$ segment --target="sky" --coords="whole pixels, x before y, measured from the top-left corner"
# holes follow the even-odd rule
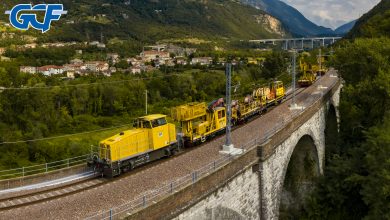
[[[334,29],[346,23],[358,18],[371,9],[381,1],[379,0],[281,0],[283,1],[299,10],[304,16],[310,20],[318,25],[320,25]]]

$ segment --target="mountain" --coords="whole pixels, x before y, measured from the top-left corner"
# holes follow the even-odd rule
[[[334,33],[332,29],[316,25],[312,22],[303,16],[298,10],[279,0],[242,0],[243,3],[248,4],[263,10],[280,20],[283,23],[287,30],[296,36],[301,36],[305,37],[308,36],[329,35],[333,35]]]
[[[371,10],[365,14],[357,21],[355,25],[345,38],[367,37],[368,38],[381,37],[383,36],[390,37],[390,0],[383,0]]]
[[[337,28],[334,32],[339,35],[344,35],[348,33],[354,26],[355,25],[357,20],[356,20],[349,22]]]
[[[282,27],[281,22],[269,15],[265,12],[233,0],[116,0],[61,0],[68,13],[58,22],[53,22],[53,27],[46,35],[36,34],[41,41],[73,41],[100,40],[102,35],[105,40],[117,38],[122,39],[131,39],[141,42],[154,42],[166,39],[198,39],[214,41],[232,39],[248,39],[281,37],[287,34]],[[11,0],[2,0],[0,11],[4,11],[16,4]],[[6,21],[7,17],[1,12],[0,20]],[[58,0],[47,0],[46,3],[58,3]],[[34,4],[42,1],[33,0]]]

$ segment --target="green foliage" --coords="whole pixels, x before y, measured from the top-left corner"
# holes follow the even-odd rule
[[[389,37],[390,35],[390,2],[387,0],[383,0],[369,12],[361,17],[357,22],[354,27],[347,36],[347,38],[370,37],[368,38]]]
[[[52,29],[46,35],[36,34],[41,42],[53,41],[85,41],[100,40],[102,33],[105,43],[114,38],[124,39],[136,42],[152,43],[166,39],[181,39],[196,38],[220,41],[226,42],[226,38],[245,39],[264,38],[277,37],[279,34],[268,31],[263,24],[259,24],[254,15],[262,15],[264,12],[234,1],[222,1],[218,0],[200,1],[187,1],[167,0],[163,1],[141,0],[132,0],[130,4],[125,4],[125,1],[107,0],[88,0],[80,1],[65,0],[61,1],[69,13],[58,22],[53,23]],[[4,0],[0,8],[3,12],[21,1],[16,1]],[[59,1],[49,0],[45,3],[57,3]],[[5,21],[6,17],[2,14],[0,18]],[[41,1],[34,0],[33,3],[37,3]]]
[[[390,167],[390,134],[390,116],[390,87],[389,56],[390,40],[386,38],[380,39],[359,39],[344,45],[345,47],[336,51],[334,64],[345,81],[341,96],[340,111],[341,116],[339,149],[335,154],[328,158],[325,175],[314,194],[309,199],[309,204],[306,210],[306,218],[317,219],[389,219],[390,177],[389,173]]]
[[[17,61],[22,62],[26,65],[37,66],[50,65],[54,64],[56,65],[60,65],[68,63],[75,54],[75,50],[72,48],[49,48],[51,49],[43,48],[38,48],[34,49],[28,49],[23,51],[13,50],[7,50],[5,56],[17,59]]]

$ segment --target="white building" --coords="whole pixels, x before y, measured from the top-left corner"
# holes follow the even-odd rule
[[[132,74],[141,74],[142,70],[141,67],[131,67],[130,69]]]
[[[37,73],[37,68],[32,66],[20,66],[20,72],[33,74]]]
[[[192,58],[191,64],[194,65],[199,64],[203,66],[204,65],[208,65],[212,64],[212,60],[214,60],[210,57],[195,57],[197,58]]]
[[[86,69],[93,72],[103,72],[109,70],[109,64],[105,62],[99,61],[90,61],[85,63]]]
[[[38,67],[37,70],[37,72],[44,74],[46,76],[56,75],[64,73],[64,68],[62,66],[48,65],[46,66]]]
[[[152,62],[150,61],[158,59],[162,60],[166,60],[170,59],[170,54],[169,52],[161,51],[156,51],[150,50],[152,51],[145,51],[140,54],[140,55],[144,61],[148,62]]]

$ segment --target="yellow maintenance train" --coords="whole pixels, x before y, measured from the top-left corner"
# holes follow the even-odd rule
[[[170,156],[179,151],[180,147],[186,147],[195,145],[203,142],[225,132],[227,124],[227,111],[223,99],[218,99],[206,105],[206,103],[192,103],[172,108],[171,113],[171,118],[180,124],[181,132],[177,134],[175,125],[167,122],[167,116],[159,114],[150,115],[138,118],[133,125],[133,129],[122,132],[100,142],[98,152],[89,162],[98,172],[102,172],[104,176],[113,177],[139,166],[161,158]],[[251,95],[245,97],[244,100],[237,100],[233,102],[232,113],[232,120],[234,125],[242,122],[246,122],[249,118],[262,113],[270,106],[280,103],[285,97],[285,90],[282,81],[276,81],[265,87],[255,89]]]

